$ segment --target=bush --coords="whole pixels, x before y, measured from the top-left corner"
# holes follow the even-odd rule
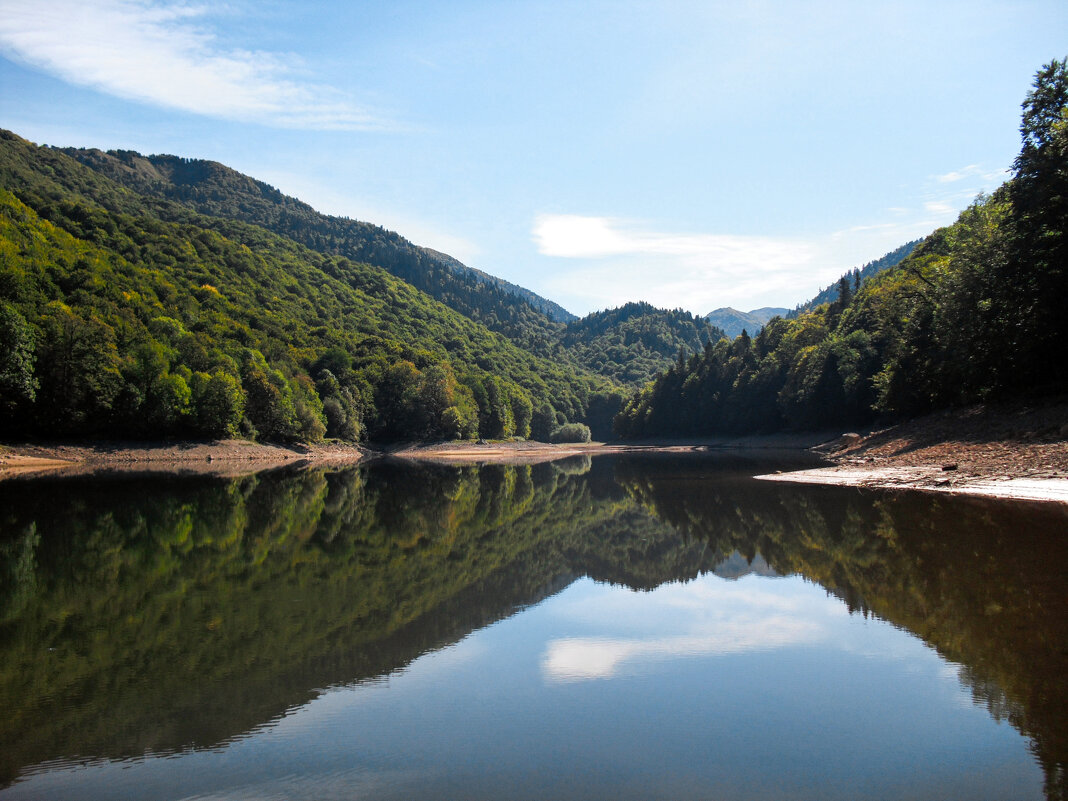
[[[574,443],[578,442],[583,443],[591,441],[591,433],[590,429],[587,425],[580,423],[566,423],[555,428],[551,433],[549,439],[550,443]]]

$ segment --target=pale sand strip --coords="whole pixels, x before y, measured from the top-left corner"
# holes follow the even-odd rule
[[[782,482],[894,489],[914,489],[926,491],[982,496],[1006,499],[1063,503],[1068,503],[1068,478],[1018,477],[1008,476],[954,477],[937,467],[889,467],[860,469],[849,467],[831,467],[783,473],[760,475],[757,479]]]

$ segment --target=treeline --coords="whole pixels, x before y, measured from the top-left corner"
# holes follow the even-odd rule
[[[880,273],[900,263],[911,254],[915,248],[923,240],[917,239],[906,243],[896,248],[883,256],[849,272],[843,278],[850,280],[854,290],[858,289],[863,282]],[[824,288],[813,298],[797,307],[785,316],[789,318],[794,318],[821,305],[832,302],[837,299],[840,293],[841,279],[839,281]]]
[[[1011,179],[990,196],[980,196],[954,224],[933,233],[897,266],[875,276],[854,291],[854,280],[844,275],[834,301],[790,320],[774,319],[754,338],[744,335],[731,342],[720,341],[678,362],[629,399],[614,423],[621,437],[695,435],[848,425],[870,421],[881,415],[904,416],[976,402],[1068,390],[1068,361],[1064,357],[1068,317],[1068,62],[1061,60],[1042,67],[1023,105],[1023,144]]]
[[[587,422],[605,436],[620,396],[609,380],[531,354],[379,268],[314,251],[250,223],[201,215],[163,199],[145,198],[114,183],[55,150],[33,146],[9,133],[0,141],[0,359],[0,434],[7,436],[212,437],[237,435],[279,441],[313,441],[328,437],[351,439],[544,436],[567,422]]]

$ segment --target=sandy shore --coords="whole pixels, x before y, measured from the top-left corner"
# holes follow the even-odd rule
[[[277,465],[305,463],[348,464],[367,458],[369,450],[352,444],[332,443],[309,446],[302,445],[286,446],[256,443],[243,440],[218,440],[203,442],[104,442],[89,444],[20,444],[0,446],[0,478],[42,474],[85,474],[103,472],[169,472],[186,474],[225,475],[243,475]]]
[[[814,449],[837,464],[833,467],[757,476],[764,480],[931,491],[1033,501],[1068,503],[1068,402],[1058,401],[1036,405],[976,406],[932,415],[863,434],[847,434]]]

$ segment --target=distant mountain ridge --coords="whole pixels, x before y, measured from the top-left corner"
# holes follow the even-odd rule
[[[743,312],[731,307],[722,307],[707,314],[704,319],[714,326],[722,330],[728,338],[733,339],[741,334],[743,330],[752,336],[756,335],[772,317],[786,315],[790,310],[785,308],[775,307],[764,307],[747,312]]]

